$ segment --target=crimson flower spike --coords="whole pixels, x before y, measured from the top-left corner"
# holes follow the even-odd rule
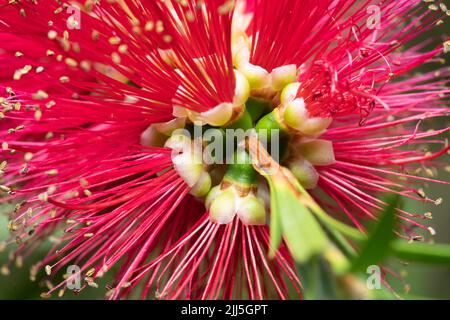
[[[430,121],[448,116],[448,67],[410,77],[412,70],[430,62],[437,62],[450,48],[448,39],[438,45],[430,41],[413,44],[414,38],[443,23],[449,12],[446,6],[407,0],[364,1],[344,0],[180,0],[54,1],[0,0],[0,139],[2,143],[0,165],[1,201],[15,205],[8,224],[12,237],[0,245],[0,251],[9,246],[18,246],[0,271],[7,275],[14,260],[18,266],[48,239],[54,244],[48,254],[31,268],[31,280],[46,276],[56,282],[41,296],[64,295],[76,278],[66,270],[75,264],[80,270],[77,291],[96,286],[102,276],[113,278],[105,293],[110,299],[127,298],[137,292],[144,299],[226,299],[303,298],[304,291],[296,265],[317,257],[345,259],[324,230],[324,219],[334,219],[338,230],[352,230],[365,235],[365,221],[377,220],[386,205],[384,195],[394,194],[422,202],[441,203],[441,199],[429,199],[419,184],[430,182],[448,184],[435,178],[441,157],[448,154],[447,127],[429,129]],[[417,239],[421,229],[435,232],[424,220],[431,214],[419,215],[397,208],[395,212],[402,223],[396,232],[400,238]],[[228,130],[250,132],[228,151],[228,141],[210,153],[216,138],[225,138]],[[257,147],[263,147],[267,141],[263,154],[270,167],[258,162]],[[355,291],[357,280],[344,281],[347,291]]]

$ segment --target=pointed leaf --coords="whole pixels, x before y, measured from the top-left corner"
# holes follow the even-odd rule
[[[408,242],[401,240],[396,240],[392,245],[393,255],[399,258],[404,259],[410,261],[422,262],[427,263],[437,264],[450,265],[450,245],[446,244],[430,244],[419,242],[408,243]]]
[[[283,174],[265,176],[269,181],[271,196],[271,206],[271,213],[275,218],[276,226],[270,226],[276,228],[272,236],[277,237],[280,228],[278,221],[281,226],[281,232],[291,253],[296,261],[302,263],[307,261],[314,255],[322,253],[327,244],[327,237],[316,219],[305,204],[301,200],[301,195]],[[276,249],[280,243],[276,242],[271,245]]]
[[[376,264],[384,259],[389,254],[391,242],[396,238],[393,231],[395,226],[395,212],[398,202],[398,197],[394,197],[388,201],[388,205],[380,220],[377,223],[374,229],[367,240],[362,246],[362,250],[358,257],[353,262],[352,267],[352,271],[362,271],[366,270],[368,266]]]

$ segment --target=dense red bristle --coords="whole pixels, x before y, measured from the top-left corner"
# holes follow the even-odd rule
[[[405,72],[429,59],[442,50],[441,48],[425,53],[418,53],[414,56],[403,57],[399,56],[394,63],[389,55],[419,34],[430,28],[443,15],[429,10],[418,15],[417,1],[364,1],[358,2],[342,0],[338,1],[304,1],[287,0],[283,1],[256,1],[253,24],[250,28],[253,38],[251,62],[264,67],[268,70],[287,64],[294,64],[305,69],[298,80],[302,83],[298,96],[304,98],[310,113],[314,116],[335,116],[357,113],[364,119],[369,115],[376,103],[383,103],[376,98],[378,90],[395,76]],[[367,7],[372,4],[379,5],[381,21],[380,31],[369,28]]]
[[[174,105],[201,112],[234,99],[235,79],[232,58],[232,22],[235,12],[222,0],[187,1],[122,0],[98,5],[85,0],[81,13],[81,29],[67,29],[66,1],[4,1],[0,1],[0,94],[3,120],[0,119],[1,155],[7,162],[2,183],[12,189],[1,200],[21,204],[11,216],[16,229],[8,244],[19,243],[15,257],[27,257],[43,242],[50,238],[55,242],[47,257],[35,266],[33,273],[51,265],[52,274],[72,264],[80,265],[84,276],[93,267],[92,282],[111,269],[117,269],[109,298],[125,298],[137,290],[141,298],[181,299],[253,299],[302,297],[300,278],[287,248],[283,244],[273,259],[266,257],[270,244],[268,227],[244,226],[237,217],[231,224],[221,226],[210,222],[203,204],[189,195],[189,188],[173,167],[170,149],[140,146],[140,135],[152,124],[171,120]],[[427,120],[448,117],[448,68],[411,77],[409,71],[428,62],[436,62],[443,47],[425,42],[410,46],[411,41],[434,25],[442,13],[422,9],[418,1],[288,0],[248,0],[247,12],[253,17],[246,34],[252,39],[250,62],[269,70],[288,64],[299,66],[301,86],[297,96],[304,98],[311,116],[332,117],[334,122],[322,137],[333,142],[336,164],[319,167],[319,187],[311,193],[331,215],[354,225],[364,233],[364,220],[376,219],[384,206],[383,194],[396,194],[422,202],[437,202],[420,192],[419,182],[440,182],[428,172],[431,161],[447,153],[450,147],[444,137],[450,129],[444,126],[433,131],[425,131]],[[404,223],[401,236],[409,239],[417,234],[417,228],[426,229],[423,217],[397,208],[397,214]],[[381,7],[382,29],[368,29],[366,7],[376,3]],[[60,281],[49,293],[65,287],[66,281]],[[424,145],[433,151],[422,150]]]

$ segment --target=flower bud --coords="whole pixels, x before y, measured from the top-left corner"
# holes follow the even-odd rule
[[[221,192],[221,186],[219,185],[216,186],[210,189],[205,200],[205,206],[208,210],[211,206],[212,202]]]
[[[177,172],[183,179],[189,187],[193,187],[199,180],[203,171],[203,165],[201,161],[201,157],[196,156],[194,153],[183,153],[173,157],[172,161]]]
[[[228,188],[221,191],[219,195],[213,200],[209,209],[209,215],[211,220],[219,224],[226,224],[231,223],[236,215],[236,209],[235,194],[232,188]]]
[[[264,202],[263,200],[257,197],[252,194],[250,194],[244,198],[240,201],[237,213],[239,217],[243,224],[248,225],[266,225],[266,212]]]
[[[209,212],[210,217],[213,222],[221,224],[227,224],[233,221],[236,214],[245,225],[262,225],[266,224],[266,210],[264,200],[258,197],[252,192],[249,193],[244,196],[240,194],[237,188],[233,185],[221,190],[221,186],[217,186],[211,189],[205,201],[205,205]]]
[[[335,163],[335,157],[332,142],[325,140],[317,139],[300,144],[298,148],[298,152],[313,165],[319,166],[323,166],[330,165]]]
[[[211,188],[211,177],[209,173],[205,171],[203,171],[200,176],[198,180],[195,184],[190,191],[190,194],[200,198],[206,196],[210,190]]]
[[[210,125],[215,126],[222,126],[229,122],[231,119],[233,115],[233,105],[230,103],[222,103],[207,111],[200,114],[200,120],[202,120]]]
[[[296,130],[305,135],[312,136],[317,136],[323,133],[328,127],[332,123],[332,118],[314,117],[310,117],[305,104],[303,98],[297,98],[292,101],[286,104],[284,111],[283,118],[286,124],[290,127]]]
[[[309,136],[319,136],[325,132],[332,122],[332,118],[315,117],[313,118],[308,118],[307,120],[298,130],[302,133]]]
[[[236,106],[244,105],[247,101],[250,95],[250,86],[247,79],[242,73],[237,70],[235,70],[235,77],[236,81],[235,94],[234,98],[233,103]]]
[[[287,65],[283,66],[273,69],[270,75],[271,77],[271,85],[274,90],[279,91],[283,90],[288,84],[293,83],[297,80],[297,68],[295,64],[290,64],[292,65]]]
[[[148,147],[154,146],[155,147],[159,147],[163,146],[168,137],[172,134],[174,130],[182,128],[185,126],[186,118],[176,118],[172,120],[164,123],[156,123],[149,126],[141,135],[141,145]]]
[[[300,82],[295,82],[289,84],[285,86],[281,93],[280,97],[280,101],[281,105],[285,105],[289,103],[295,99],[296,97],[301,84]]]
[[[245,76],[252,90],[259,89],[267,88],[270,84],[270,75],[268,71],[263,68],[259,66],[254,65],[250,63],[245,63],[240,65],[238,70]]]
[[[308,118],[306,107],[303,98],[297,98],[286,104],[284,111],[283,117],[286,124],[291,127],[298,130]]]
[[[179,153],[181,152],[190,153],[192,149],[192,140],[187,136],[183,134],[175,133],[177,134],[174,134],[165,142],[164,147],[172,149],[175,152]]]
[[[314,189],[317,185],[319,179],[319,175],[317,171],[311,163],[306,160],[301,158],[296,159],[291,161],[288,166],[293,175],[294,175],[300,184],[306,189]]]
[[[183,179],[189,187],[193,187],[199,180],[203,171],[202,153],[197,151],[193,144],[192,140],[187,136],[183,134],[174,134],[165,142],[165,148],[172,148],[172,161],[177,172]]]

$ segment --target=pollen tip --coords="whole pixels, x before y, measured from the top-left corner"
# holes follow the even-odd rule
[[[48,276],[51,275],[52,271],[52,267],[50,265],[46,265],[45,267],[45,271]]]

